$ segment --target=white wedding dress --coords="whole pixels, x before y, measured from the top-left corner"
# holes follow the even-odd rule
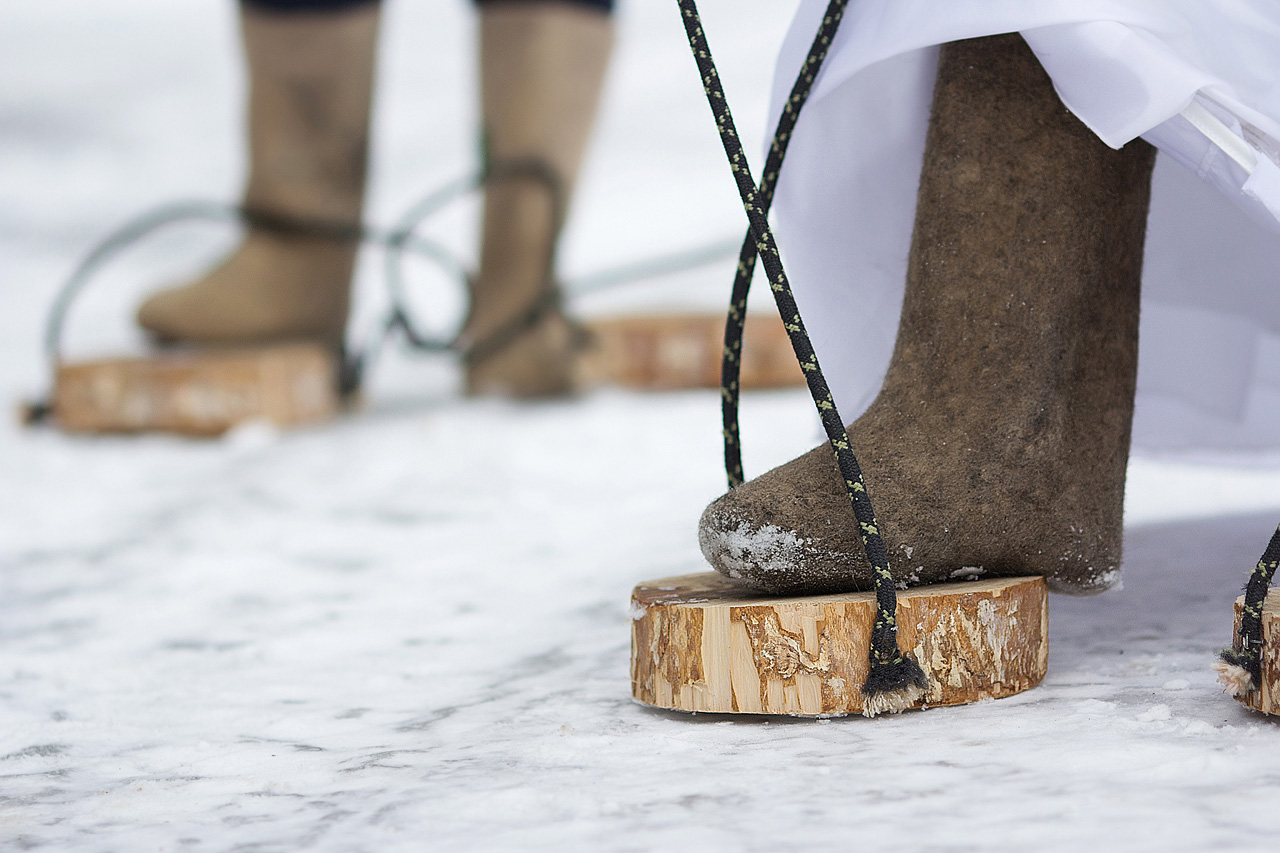
[[[1020,31],[1049,74],[1064,104],[1107,144],[1117,148],[1139,136],[1159,147],[1144,270],[1135,448],[1159,452],[1280,450],[1280,0],[852,0],[788,151],[775,202],[777,236],[801,311],[842,414],[849,422],[866,407],[880,385],[896,332],[939,43],[981,36]],[[827,5],[825,0],[803,0],[780,54],[774,82],[774,122]]]

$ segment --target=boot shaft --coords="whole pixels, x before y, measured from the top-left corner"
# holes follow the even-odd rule
[[[487,3],[480,5],[480,95],[486,158],[497,170],[514,163],[539,165],[549,172],[555,187],[536,177],[496,178],[486,186],[479,275],[473,285],[472,311],[467,332],[480,341],[524,312],[544,295],[567,200],[571,197],[596,112],[613,41],[613,20],[605,11],[579,3],[551,1],[531,3]]]
[[[337,12],[281,13],[241,6],[241,22],[249,75],[249,103],[248,110],[250,173],[244,200],[249,206],[276,213],[354,223],[360,220],[367,170],[368,144],[380,3]]]
[[[943,47],[925,153],[901,325],[888,387],[905,382],[913,387],[959,387],[967,393],[951,396],[954,402],[980,406],[1023,400],[1034,409],[1038,392],[1109,395],[1131,411],[1136,369],[1141,266],[1154,148],[1139,140],[1116,152],[1101,142],[1060,103],[1049,79],[1021,37],[1016,34],[954,43]]]
[[[563,184],[566,197],[571,193],[594,118],[614,37],[612,19],[608,13],[579,3],[550,1],[531,3],[489,3],[480,5],[480,86],[484,142],[489,159],[499,162],[522,159],[540,160],[552,169]]]

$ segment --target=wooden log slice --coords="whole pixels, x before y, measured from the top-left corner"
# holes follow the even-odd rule
[[[341,407],[336,380],[336,356],[319,345],[295,344],[251,349],[164,352],[147,358],[120,358],[64,364],[56,372],[52,413],[61,427],[70,431],[109,433],[160,431],[202,436],[217,435],[246,420],[264,419],[285,427],[332,417]]]
[[[1262,627],[1261,682],[1260,689],[1241,694],[1235,698],[1247,707],[1267,714],[1280,715],[1280,595],[1273,588],[1264,601],[1262,615]],[[1235,647],[1239,651],[1241,639],[1239,633],[1243,611],[1244,595],[1236,599],[1234,627]]]
[[[873,592],[803,597],[769,597],[742,589],[712,571],[651,581],[636,586],[632,598],[632,696],[646,704],[681,711],[819,716],[862,713],[861,688],[868,671],[868,644],[875,613]],[[899,639],[903,648],[910,651],[930,678],[931,688],[915,707],[960,704],[1012,695],[1038,685],[1047,669],[1047,586],[1041,577],[1017,577],[919,587],[898,592]]]
[[[668,314],[619,317],[596,320],[585,324],[591,341],[579,364],[580,379],[585,386],[609,384],[645,390],[663,390],[719,387],[724,339],[724,314]],[[740,388],[757,389],[803,386],[806,381],[797,363],[787,333],[777,315],[770,314],[747,316],[741,360]]]

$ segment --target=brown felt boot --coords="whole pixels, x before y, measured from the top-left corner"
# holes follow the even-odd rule
[[[1097,592],[1118,581],[1121,552],[1123,495],[1135,387],[1141,262],[1154,149],[1138,140],[1117,153],[1103,144],[1063,107],[1041,67],[1020,37],[1009,35],[944,45],[928,134],[900,329],[885,384],[871,408],[847,430],[880,522],[895,578],[908,586],[989,575],[1045,575],[1057,591]],[[773,593],[801,593],[870,588],[872,579],[831,449],[825,445],[732,491],[707,507],[700,524],[701,549],[713,566],[728,576]]]
[[[379,13],[376,3],[341,12],[275,13],[240,5],[250,84],[248,118],[251,169],[245,196],[245,207],[271,215],[348,224],[359,224],[365,183],[368,130]],[[139,309],[138,322],[159,340],[214,345],[256,344],[308,339],[336,348],[341,342],[347,318],[350,285],[358,244],[254,229],[235,252],[201,280],[151,296]]]
[[[553,174],[562,204],[570,197],[596,110],[613,39],[612,19],[604,12],[571,2],[488,2],[481,5],[480,36],[482,106],[488,157],[497,173],[514,163],[541,164]],[[554,191],[535,176],[494,179],[486,189],[480,269],[472,291],[472,311],[466,326],[465,340],[479,346],[476,358],[468,359],[465,383],[468,393],[543,397],[572,391],[576,334],[558,310],[549,310],[531,325],[520,328],[520,321],[545,294],[559,228]]]

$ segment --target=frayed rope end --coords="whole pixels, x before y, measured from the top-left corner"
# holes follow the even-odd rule
[[[916,685],[912,685],[898,690],[884,691],[864,698],[862,715],[871,718],[883,713],[899,713],[912,707],[925,693],[926,689]]]
[[[929,680],[916,661],[904,655],[890,662],[873,664],[861,691],[863,696],[863,716],[874,717],[883,713],[899,713],[913,706],[929,689]]]
[[[1254,678],[1241,655],[1233,649],[1227,649],[1220,653],[1214,665],[1214,669],[1217,674],[1218,680],[1223,686],[1224,691],[1233,697],[1240,697],[1256,689]]]

